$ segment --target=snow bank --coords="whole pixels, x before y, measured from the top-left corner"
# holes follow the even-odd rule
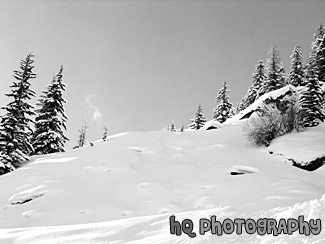
[[[297,162],[309,162],[317,158],[325,156],[325,123],[320,123],[317,127],[307,128],[307,130],[303,132],[293,132],[280,137],[275,139],[267,149],[277,155],[282,155],[288,159],[293,159]]]

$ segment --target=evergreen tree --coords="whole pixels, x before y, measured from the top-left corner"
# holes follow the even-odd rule
[[[265,66],[262,60],[259,60],[257,65],[255,67],[255,73],[252,74],[252,87],[251,92],[250,99],[248,99],[249,103],[251,104],[260,96],[259,92],[266,78],[266,73]]]
[[[267,60],[267,73],[266,78],[263,83],[259,93],[260,96],[271,91],[276,90],[285,86],[286,84],[284,74],[284,70],[282,62],[280,57],[278,48],[274,45],[273,45],[269,53],[269,57]]]
[[[314,65],[315,71],[319,81],[321,82],[325,82],[325,35],[323,35],[322,39],[318,39],[320,40],[319,45],[317,48],[316,52]]]
[[[102,136],[103,141],[107,141],[108,135],[108,130],[106,126],[105,125],[104,131],[103,138]]]
[[[289,76],[289,83],[294,86],[300,86],[304,84],[304,77],[305,79],[304,71],[302,54],[300,49],[302,48],[298,45],[296,45],[291,56],[291,68]]]
[[[168,128],[168,131],[176,132],[176,127],[174,122],[173,120]]]
[[[88,142],[86,138],[87,129],[88,127],[86,123],[84,123],[81,128],[81,130],[78,130],[80,134],[79,137],[78,142],[77,140],[77,145],[72,148],[74,149],[79,148],[84,146],[88,144]]]
[[[322,94],[323,100],[322,104],[324,112],[325,110],[325,34],[324,34],[318,47],[316,51],[315,63],[314,68],[318,79],[323,88]]]
[[[46,154],[60,152],[64,152],[64,145],[68,138],[64,135],[63,131],[66,127],[65,123],[68,118],[65,114],[63,104],[67,102],[65,100],[62,96],[62,92],[65,91],[65,85],[62,80],[63,78],[62,72],[64,71],[62,65],[58,74],[53,78],[52,82],[42,94],[38,100],[39,102],[36,104],[40,107],[36,111],[37,115],[35,119],[35,132],[33,133],[32,140],[33,146],[35,150],[34,154]]]
[[[0,128],[0,160],[2,163],[0,166],[2,173],[6,173],[16,167],[23,161],[29,160],[29,156],[33,152],[33,148],[30,142],[30,137],[32,130],[29,124],[33,122],[30,116],[34,115],[33,109],[34,107],[27,102],[30,98],[35,96],[35,92],[29,88],[31,85],[30,80],[36,78],[36,75],[33,71],[34,66],[33,65],[34,62],[32,53],[26,56],[26,59],[20,62],[20,70],[14,71],[14,78],[16,79],[11,86],[12,92],[5,95],[14,99],[6,106],[1,108],[7,112],[1,119]]]
[[[303,125],[306,127],[311,127],[316,126],[325,119],[325,115],[323,110],[321,106],[322,100],[322,91],[318,81],[317,75],[316,75],[314,70],[309,68],[307,76],[307,86],[306,84],[307,89],[306,90],[302,92],[299,102],[300,106],[300,111],[298,112],[304,116],[301,116]]]
[[[230,113],[232,109],[232,105],[229,101],[229,98],[227,93],[231,91],[227,89],[228,87],[228,86],[225,81],[223,85],[223,86],[218,92],[216,99],[217,103],[219,103],[215,109],[213,110],[214,114],[213,118],[221,123],[222,123],[232,116],[231,115]]]
[[[262,60],[259,60],[257,65],[255,67],[255,71],[252,75],[252,83],[243,99],[239,104],[237,107],[237,110],[240,111],[246,108],[254,102],[255,102],[260,95],[259,93],[263,83],[266,77],[264,64]]]
[[[206,119],[203,113],[203,110],[200,104],[199,104],[196,112],[194,118],[190,120],[192,122],[188,127],[192,129],[197,130],[204,126],[204,125],[206,121]]]
[[[311,47],[311,51],[307,59],[306,70],[307,73],[309,69],[312,69],[315,64],[316,59],[317,51],[323,39],[325,32],[325,30],[321,24],[316,30],[316,31],[313,37],[313,40],[310,47]]]

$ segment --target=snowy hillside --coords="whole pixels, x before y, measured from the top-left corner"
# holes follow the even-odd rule
[[[318,218],[325,222],[325,195],[325,167],[309,172],[293,167],[282,154],[289,154],[298,159],[307,153],[309,158],[320,155],[325,147],[325,124],[298,134],[287,135],[276,139],[269,148],[258,148],[250,144],[243,135],[242,130],[244,122],[233,123],[216,130],[204,130],[176,133],[163,131],[151,132],[129,132],[110,137],[107,142],[96,142],[94,147],[88,147],[49,156],[38,156],[20,169],[0,177],[1,190],[0,199],[0,243],[157,243],[262,243],[289,243],[311,243],[320,239],[325,242],[324,228],[320,235],[307,237],[296,233],[291,236],[282,234],[275,238],[271,235],[260,236],[256,235],[199,235],[192,239],[185,234],[178,236],[169,234],[169,215],[175,215],[177,220],[188,218],[197,224],[200,219],[216,215],[218,219],[271,217],[276,218],[295,218],[303,213],[305,219]]]

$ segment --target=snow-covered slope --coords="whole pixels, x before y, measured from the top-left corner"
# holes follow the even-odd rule
[[[325,228],[322,224],[322,229],[320,234],[307,236],[295,232],[291,235],[280,234],[276,237],[269,235],[259,236],[255,234],[251,235],[244,232],[240,235],[233,234],[229,235],[224,234],[220,236],[212,235],[208,232],[203,235],[199,235],[199,228],[198,224],[200,218],[209,218],[213,215],[217,216],[218,220],[241,218],[251,218],[255,220],[259,218],[273,218],[278,220],[281,218],[298,218],[299,215],[305,215],[307,220],[320,218],[323,222],[325,219],[325,194],[320,200],[312,200],[286,207],[272,209],[266,212],[255,212],[249,214],[235,210],[229,207],[219,207],[211,209],[188,212],[184,212],[175,214],[178,222],[190,217],[194,224],[193,232],[197,233],[197,236],[193,239],[184,234],[177,236],[169,234],[169,215],[165,214],[123,219],[97,223],[32,228],[10,229],[0,230],[0,237],[1,243],[43,244],[63,243],[76,244],[90,243],[92,244],[121,243],[131,243],[135,244],[152,243],[162,244],[167,243],[205,243],[209,244],[222,243],[248,243],[252,244],[269,243],[292,243],[319,244],[325,242]]]
[[[183,234],[181,237],[170,235],[168,217],[175,214],[178,219],[189,218],[196,223],[199,218],[207,218],[214,214],[219,218],[257,218],[261,216],[276,216],[295,217],[300,214],[304,214],[306,218],[320,218],[325,222],[324,213],[325,171],[324,166],[312,173],[293,167],[279,156],[270,155],[268,148],[257,148],[248,143],[242,133],[243,122],[237,122],[216,130],[173,133],[163,131],[151,132],[130,132],[109,138],[107,142],[96,142],[94,147],[81,148],[65,153],[35,157],[32,161],[16,171],[0,177],[1,192],[0,201],[0,243],[109,243],[205,243],[232,243],[238,241],[242,243],[261,243],[262,239],[267,243],[273,243],[273,235],[260,236],[250,235],[197,236],[194,240]],[[280,235],[277,240],[306,240],[307,244],[314,240],[325,239],[322,231],[321,235],[308,237]],[[312,140],[313,133],[307,133],[295,136],[296,141]],[[318,133],[325,135],[324,126],[318,129]],[[281,144],[281,137],[276,143]]]

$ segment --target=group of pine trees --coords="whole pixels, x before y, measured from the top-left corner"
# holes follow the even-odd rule
[[[304,88],[299,99],[298,111],[301,124],[305,127],[311,127],[317,125],[325,120],[325,30],[321,24],[316,30],[311,46],[311,51],[307,59],[306,66],[304,64],[300,45],[296,45],[291,56],[291,65],[289,75],[286,76],[278,47],[273,45],[266,60],[266,66],[260,59],[255,67],[255,71],[252,75],[251,85],[242,100],[234,107],[229,101],[229,92],[227,83],[225,81],[216,98],[218,105],[213,111],[213,119],[222,123],[235,114],[245,109],[263,95],[267,93],[278,89],[290,84],[296,87],[300,86]],[[201,105],[199,105],[193,119],[191,119],[191,124],[187,127],[194,130],[202,128],[207,120],[204,115]],[[174,122],[168,128],[169,131],[176,131]]]
[[[26,59],[21,61],[19,70],[14,71],[14,75],[15,80],[11,86],[11,93],[4,94],[12,100],[7,105],[2,108],[5,112],[0,121],[0,174],[4,174],[13,170],[20,165],[23,161],[27,161],[31,155],[44,154],[64,151],[64,144],[68,139],[62,131],[67,128],[65,124],[68,118],[64,111],[64,103],[66,102],[62,96],[63,91],[65,91],[65,85],[63,82],[63,68],[62,65],[58,73],[53,79],[49,86],[42,93],[37,104],[37,109],[28,102],[37,95],[31,88],[31,80],[36,78],[36,73],[34,73],[34,54],[28,54]]]
[[[277,47],[273,46],[270,52],[270,56],[267,60],[267,69],[264,68],[263,61],[259,61],[258,65],[256,65],[255,72],[252,77],[252,84],[247,93],[237,107],[237,111],[240,111],[246,108],[262,95],[266,93],[283,87],[290,84],[296,87],[303,87],[299,101],[297,114],[298,112],[300,114],[301,124],[305,127],[311,127],[317,125],[325,120],[325,94],[323,86],[325,86],[325,30],[321,24],[317,29],[311,45],[311,51],[307,59],[306,66],[304,64],[300,46],[296,45],[291,56],[291,65],[288,77],[285,76],[283,65]]]

